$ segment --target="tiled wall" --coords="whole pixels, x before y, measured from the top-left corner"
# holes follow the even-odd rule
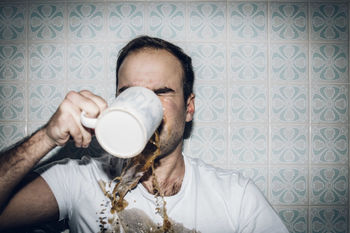
[[[196,113],[192,136],[185,142],[185,153],[221,167],[238,169],[254,180],[279,213],[291,232],[348,232],[349,214],[348,170],[349,166],[349,3],[345,1],[301,1],[259,2],[243,1],[172,1],[129,1],[125,2],[113,1],[6,1],[0,4],[0,149],[5,147],[33,131],[46,122],[69,90],[89,89],[109,100],[113,98],[115,89],[114,68],[118,50],[130,39],[141,34],[147,34],[168,39],[183,47],[193,58],[197,79],[195,83],[196,101]],[[97,153],[93,146],[84,152]]]

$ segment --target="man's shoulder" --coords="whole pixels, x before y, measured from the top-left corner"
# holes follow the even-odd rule
[[[216,184],[228,187],[233,187],[244,188],[249,183],[250,179],[244,176],[238,171],[234,169],[226,169],[215,166],[207,163],[200,159],[184,156],[186,162],[188,166],[192,170],[193,174],[197,176],[201,180],[205,182],[211,181]]]

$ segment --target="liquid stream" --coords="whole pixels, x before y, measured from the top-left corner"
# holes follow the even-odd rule
[[[161,198],[162,202],[162,206],[159,201],[155,212],[159,214],[163,217],[163,225],[161,228],[154,226],[147,232],[174,232],[172,229],[172,225],[168,217],[166,207],[166,202],[162,193],[154,171],[155,169],[155,160],[160,154],[160,146],[159,133],[156,131],[150,142],[143,152],[143,153],[130,159],[127,164],[123,169],[121,175],[115,178],[109,183],[109,188],[115,180],[116,182],[112,192],[106,191],[106,184],[103,180],[98,182],[105,196],[109,198],[111,202],[111,208],[110,210],[111,214],[117,214],[120,219],[108,219],[108,223],[117,227],[121,224],[123,228],[127,228],[129,224],[123,224],[122,220],[123,218],[123,210],[127,207],[128,203],[124,198],[126,194],[137,186],[141,179],[146,173],[151,172],[151,176],[153,188],[153,193],[157,199]],[[100,219],[101,232],[105,232],[105,228],[104,225],[107,224],[105,217]],[[115,224],[116,221],[119,224]]]

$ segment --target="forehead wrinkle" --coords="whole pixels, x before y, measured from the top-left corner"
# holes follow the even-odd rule
[[[129,57],[136,56],[139,54],[143,53],[146,54],[155,54],[159,52],[164,52],[166,53],[176,60],[176,62],[181,71],[181,76],[184,76],[184,69],[180,60],[173,54],[167,50],[161,48],[161,49],[149,47],[144,47],[131,52],[127,55],[122,63],[118,72],[118,75],[119,77],[119,73],[125,63],[126,59],[127,61]]]
[[[160,81],[157,79],[152,79],[152,77],[158,75],[162,75],[162,81],[166,86],[168,82],[174,80],[166,77],[169,75],[174,74],[174,75],[179,74],[181,78],[180,83],[181,87],[183,84],[183,71],[182,66],[178,58],[166,50],[162,49],[154,49],[148,48],[141,50],[135,51],[128,55],[122,64],[119,70],[118,81],[118,86],[124,85],[121,81],[126,79],[128,83],[125,84],[128,85],[159,86],[155,84]],[[161,60],[155,58],[155,66],[152,65],[152,61],[153,57],[158,51],[163,53],[158,55],[164,57],[165,61]],[[137,57],[137,55],[141,54],[143,53],[145,57]],[[170,64],[174,64],[174,59],[177,61],[175,66]],[[149,60],[147,60],[147,56],[151,56]],[[160,64],[159,70],[157,64]],[[170,74],[166,74],[165,72],[170,72]],[[163,56],[166,54],[171,56]]]

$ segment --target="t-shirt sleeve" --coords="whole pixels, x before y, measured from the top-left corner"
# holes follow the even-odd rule
[[[244,233],[288,233],[287,229],[279,217],[263,195],[257,187],[252,181],[248,181],[243,194],[242,198],[240,214],[240,223],[239,232]]]
[[[36,172],[40,174],[42,178],[46,181],[54,195],[58,204],[59,210],[59,220],[64,219],[71,216],[72,210],[72,203],[74,202],[75,194],[74,190],[78,186],[76,176],[77,175],[75,171],[76,162],[71,160],[66,159],[42,168],[36,169]]]

